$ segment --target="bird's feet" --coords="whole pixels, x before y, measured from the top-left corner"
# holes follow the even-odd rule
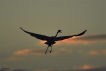
[[[45,54],[47,53],[46,51]]]

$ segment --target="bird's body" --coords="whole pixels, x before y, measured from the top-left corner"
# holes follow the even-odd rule
[[[51,49],[50,54],[52,50],[52,46],[52,45],[56,43],[56,41],[59,41],[70,38],[74,36],[80,36],[84,34],[87,30],[86,30],[81,33],[76,35],[64,36],[57,37],[58,33],[62,33],[61,30],[58,30],[55,36],[50,37],[48,36],[43,35],[30,32],[26,31],[20,27],[21,31],[22,30],[26,33],[30,34],[32,36],[37,38],[41,40],[45,40],[48,41],[44,43],[47,45],[48,45],[47,49],[45,53],[45,55],[47,51],[49,46],[50,48],[51,46]]]
[[[45,45],[51,46],[56,43],[54,40],[50,40],[44,43],[47,44]]]

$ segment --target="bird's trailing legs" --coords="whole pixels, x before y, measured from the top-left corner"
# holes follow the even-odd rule
[[[49,47],[50,46],[48,46],[45,52],[45,54],[46,54]]]
[[[51,47],[50,54],[52,51],[52,46],[48,46],[45,52],[45,54],[46,54],[49,47]]]
[[[52,51],[52,46],[49,47],[51,47],[50,54]]]

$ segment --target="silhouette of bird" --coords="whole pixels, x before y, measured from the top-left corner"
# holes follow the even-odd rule
[[[84,31],[79,34],[74,35],[64,36],[57,37],[58,33],[63,33],[61,31],[63,30],[58,30],[55,36],[51,36],[53,37],[43,35],[30,32],[27,31],[20,27],[20,29],[24,31],[25,33],[29,34],[34,37],[41,40],[45,40],[48,41],[44,43],[47,45],[48,45],[47,50],[46,48],[45,55],[47,52],[49,46],[50,48],[51,46],[50,54],[52,51],[52,45],[56,43],[56,41],[60,41],[65,39],[72,38],[74,36],[80,36],[84,34],[87,30]]]

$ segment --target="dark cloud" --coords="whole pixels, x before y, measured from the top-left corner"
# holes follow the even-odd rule
[[[0,71],[28,71],[26,70],[20,69],[10,70],[0,69]]]
[[[14,70],[11,71],[28,71],[26,70],[21,69],[18,69]]]
[[[91,69],[79,70],[66,70],[69,71],[106,71],[106,68],[104,67],[100,68],[95,68]]]
[[[90,35],[77,38],[74,39],[78,40],[95,40],[93,41],[101,40],[106,41],[106,34],[102,34],[98,35]]]
[[[43,69],[39,70],[41,69],[37,70],[33,70],[36,71],[106,71],[106,67],[101,67],[99,68],[86,69],[57,69],[59,70],[53,69]],[[29,70],[20,69],[8,70],[6,70],[0,69],[0,71],[27,71]]]
[[[106,67],[100,67],[102,68],[98,68],[86,69],[72,69],[74,70],[70,69],[62,69],[64,70],[60,69],[61,70],[54,70],[56,69],[52,70],[54,69],[49,69],[37,70],[34,71],[106,71]]]
[[[12,71],[26,71],[28,70],[19,69],[17,69],[15,70]]]

